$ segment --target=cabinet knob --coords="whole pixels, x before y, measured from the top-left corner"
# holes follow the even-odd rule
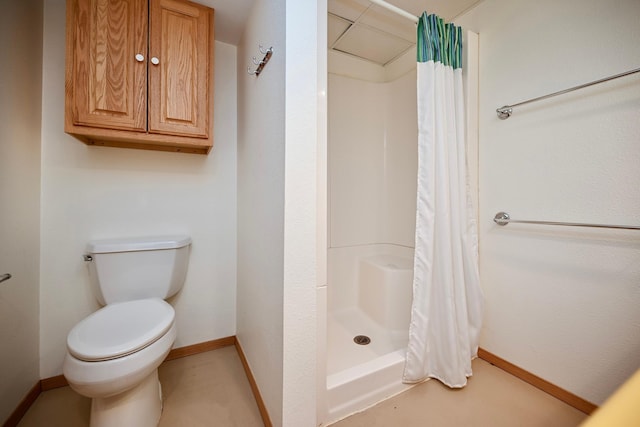
[[[151,59],[151,63],[154,65],[158,65],[160,61],[159,60],[157,57],[152,57]]]
[[[144,56],[141,54],[139,53],[135,55],[135,57],[136,61],[140,62],[144,61]]]

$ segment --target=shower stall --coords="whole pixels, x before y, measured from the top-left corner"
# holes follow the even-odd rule
[[[326,319],[326,388],[321,390],[319,422],[327,424],[364,409],[411,386],[402,383],[412,300],[413,263],[415,233],[418,139],[415,48],[407,32],[400,55],[376,51],[367,59],[340,51],[358,45],[339,37],[329,43],[328,72],[328,231]],[[464,70],[467,105],[468,157],[472,195],[477,198],[477,130],[477,34],[467,33],[465,37]],[[344,18],[329,14],[329,34],[336,25]],[[415,32],[415,25],[398,20],[404,31]]]
[[[327,399],[329,421],[338,419],[407,388],[401,381],[411,308],[415,222],[417,159],[416,75],[415,67],[392,81],[373,82],[330,72],[328,79],[328,143],[329,221],[327,320]]]

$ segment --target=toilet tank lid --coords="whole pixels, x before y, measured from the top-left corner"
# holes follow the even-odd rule
[[[169,236],[156,236],[132,238],[123,238],[98,240],[89,242],[87,246],[87,252],[92,254],[122,252],[141,251],[171,249],[175,249],[187,246],[192,242],[190,237],[185,235],[171,235]]]

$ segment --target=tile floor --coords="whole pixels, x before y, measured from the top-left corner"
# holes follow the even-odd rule
[[[334,427],[376,427],[380,426],[419,427],[491,427],[512,426],[531,427],[576,426],[587,416],[560,401],[481,360],[474,360],[474,375],[465,389],[451,390],[433,380],[419,385],[404,393],[334,424]],[[234,346],[220,349],[164,363],[160,369],[160,379],[163,385],[165,404],[160,427],[192,427],[209,426],[250,427],[263,425],[248,382]],[[42,393],[21,421],[18,427],[84,427],[88,425],[90,404],[89,399],[79,396],[67,386]]]

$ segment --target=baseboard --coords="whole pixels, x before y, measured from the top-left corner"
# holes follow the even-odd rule
[[[235,346],[243,366],[255,399],[265,427],[271,427],[273,426],[271,421],[266,407],[263,400],[252,372],[249,366],[246,358],[242,349],[240,342],[235,338]]]
[[[57,375],[59,376],[51,377],[40,380],[41,391],[46,391],[51,390],[57,388],[68,386],[68,383],[66,379],[63,375]]]
[[[40,382],[37,382],[29,391],[4,423],[3,427],[16,427],[22,418],[26,413],[30,407],[35,401],[41,392]]]
[[[197,354],[225,347],[234,345],[236,341],[235,335],[227,337],[182,347],[173,349],[168,354],[163,363],[172,360],[179,358]]]
[[[598,406],[584,399],[521,368],[479,347],[478,352],[478,357],[499,368],[518,378],[551,395],[584,413],[589,415],[596,410]]]

